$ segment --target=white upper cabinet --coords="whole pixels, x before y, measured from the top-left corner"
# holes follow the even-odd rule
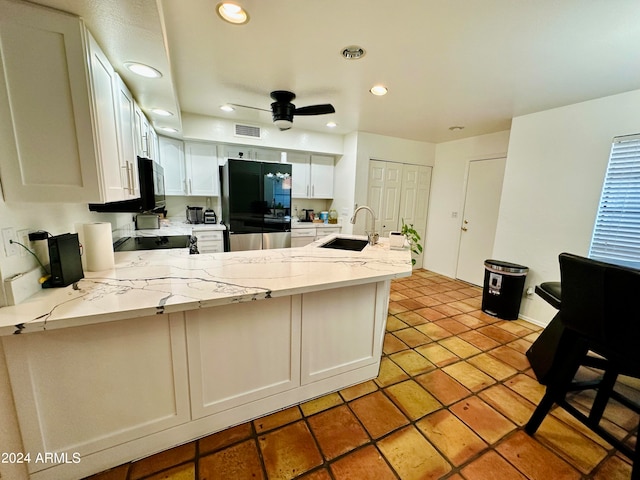
[[[219,196],[219,177],[218,170],[217,149],[215,144],[195,142],[186,142],[163,136],[158,136],[160,164],[163,166],[165,178],[165,195],[188,196]]]
[[[310,175],[310,156],[308,155],[292,153],[287,153],[287,163],[292,164],[292,189],[291,193],[293,198],[309,198],[310,192],[310,185],[309,181]]]
[[[219,196],[220,192],[217,153],[216,145],[212,144],[193,142],[185,142],[186,177],[187,179],[187,195],[200,196]]]
[[[298,153],[287,153],[287,163],[292,164],[292,198],[307,198],[328,199],[333,198],[333,188],[334,160],[331,156],[296,154]]]
[[[134,120],[135,142],[137,155],[141,157],[153,159],[157,161],[159,156],[157,135],[148,119],[137,104],[135,104],[134,115]]]
[[[0,5],[0,167],[5,199],[13,201],[80,202],[100,201],[97,153],[93,134],[89,87],[87,76],[88,70],[82,23],[75,17],[60,14],[28,4],[1,0]]]
[[[134,136],[135,135],[134,122],[135,101],[132,95],[120,77],[116,73],[115,90],[115,99],[117,108],[118,118],[119,150],[120,166],[123,177],[123,183],[125,194],[125,198],[130,199],[140,197],[138,176],[137,159]]]
[[[164,171],[165,191],[165,195],[178,195],[182,196],[187,195],[186,184],[186,170],[184,150],[184,142],[168,137],[158,136],[159,152],[159,162]]]
[[[321,198],[328,199],[333,198],[334,190],[334,158],[330,156],[311,155],[310,166],[310,174],[311,198]]]
[[[34,202],[105,202],[130,198],[132,194],[131,176],[120,157],[119,107],[116,100],[116,73],[79,18],[26,3],[0,0],[0,173],[6,200]]]

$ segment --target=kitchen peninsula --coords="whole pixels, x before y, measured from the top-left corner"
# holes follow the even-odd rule
[[[375,377],[378,373],[387,313],[390,280],[412,274],[409,250],[391,250],[387,242],[366,246],[361,252],[322,248],[334,235],[300,248],[189,255],[186,249],[125,252],[116,254],[116,269],[90,273],[74,287],[42,291],[24,304],[0,309],[0,331],[11,383],[0,388],[12,390],[25,452],[33,458],[47,451],[80,456],[81,462],[28,463],[30,479],[80,478],[289,406]]]

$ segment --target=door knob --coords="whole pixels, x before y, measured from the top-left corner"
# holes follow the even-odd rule
[[[465,227],[461,227],[462,232],[463,231],[467,231],[469,229]]]

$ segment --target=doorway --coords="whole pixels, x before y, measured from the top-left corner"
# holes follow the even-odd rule
[[[482,286],[484,282],[484,261],[492,256],[497,224],[506,158],[491,159],[470,161],[462,222],[456,274],[456,278],[475,285]]]
[[[381,237],[388,237],[390,231],[400,231],[402,226],[402,221],[413,226],[420,236],[424,248],[432,167],[376,160],[369,160],[368,203],[377,215],[376,220]],[[423,260],[423,253],[418,256],[412,255],[416,260],[415,266],[418,268],[422,266]]]

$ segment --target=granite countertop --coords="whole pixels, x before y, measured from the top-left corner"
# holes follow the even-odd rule
[[[412,269],[409,249],[391,250],[386,239],[373,246],[368,245],[360,252],[322,248],[318,247],[337,235],[334,234],[300,248],[217,253],[213,254],[189,255],[187,249],[136,251],[115,253],[116,264],[114,269],[101,272],[85,272],[85,277],[73,286],[42,290],[19,305],[0,308],[0,335],[67,327],[174,312],[303,293],[409,276]],[[362,236],[339,235],[343,237],[366,239]]]
[[[291,222],[291,229],[302,228],[340,228],[343,226],[340,224],[326,224],[322,222]]]
[[[222,231],[226,229],[226,225],[214,224],[191,224],[186,222],[186,220],[170,218],[165,220],[161,220],[161,224],[159,229],[153,229],[131,230],[129,236],[162,236],[185,235],[190,235],[193,229],[204,230],[218,230]]]

